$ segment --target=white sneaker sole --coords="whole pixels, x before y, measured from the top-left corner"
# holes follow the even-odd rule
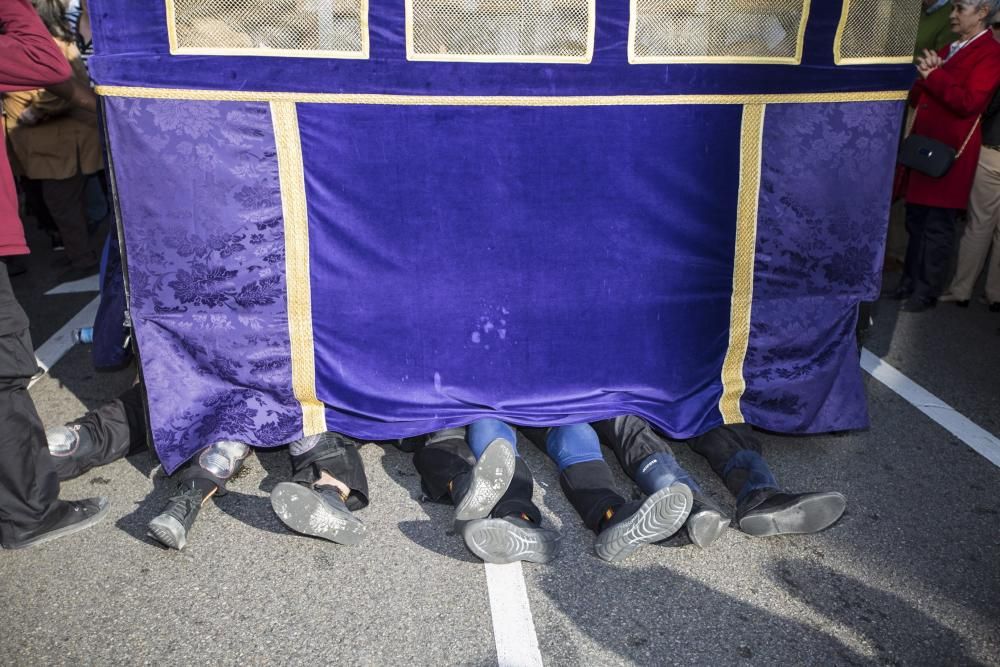
[[[460,529],[465,522],[487,517],[506,492],[513,478],[516,460],[516,456],[513,445],[505,439],[497,438],[490,443],[472,469],[472,481],[465,495],[456,507],[455,516],[455,528]]]

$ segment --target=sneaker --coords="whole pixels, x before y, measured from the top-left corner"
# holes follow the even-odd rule
[[[170,498],[164,511],[148,523],[148,534],[166,547],[181,550],[186,546],[188,535],[207,497],[204,491],[192,482],[178,483],[176,495]]]
[[[486,563],[505,564],[520,561],[528,561],[538,563],[547,563],[554,559],[558,553],[561,536],[558,532],[540,527],[522,518],[510,516],[502,518],[490,518],[473,520],[465,524],[462,533],[463,538],[470,551]]]
[[[473,468],[464,477],[459,484],[467,485],[464,491],[459,491],[460,499],[456,504],[455,521],[454,525],[456,530],[461,530],[463,524],[469,521],[487,517],[506,492],[509,487],[514,475],[516,456],[513,445],[504,438],[497,438],[489,444]]]
[[[692,543],[701,548],[707,548],[716,542],[724,533],[730,524],[730,518],[711,500],[700,494],[696,494],[693,499],[692,508],[685,524],[685,528]]]
[[[691,490],[686,484],[676,483],[649,496],[643,501],[633,501],[618,508],[598,535],[595,545],[595,550],[600,558],[607,561],[621,560],[645,544],[657,542],[671,536],[682,526],[689,515],[693,502]]]
[[[839,520],[846,508],[846,499],[842,494],[835,492],[824,492],[793,494],[782,493],[771,490],[763,490],[755,493],[746,500],[738,511],[738,525],[743,532],[753,536],[770,536],[786,534],[806,534],[815,533],[825,529]]]
[[[29,531],[20,539],[1,545],[6,549],[21,549],[36,546],[52,540],[84,530],[103,520],[111,505],[106,497],[96,497],[75,501],[56,501],[68,504],[68,510],[64,516],[53,525]]]
[[[340,492],[333,486],[312,486],[291,482],[282,482],[275,487],[270,496],[273,510],[284,524],[295,532],[328,540],[342,545],[353,546],[360,543],[366,532],[366,525],[352,514]]]

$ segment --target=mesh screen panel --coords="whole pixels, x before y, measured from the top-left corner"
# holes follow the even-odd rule
[[[802,0],[632,0],[630,56],[633,62],[704,61],[796,61],[799,57],[799,36],[804,23],[806,2]]]
[[[844,8],[847,13],[840,36],[837,62],[910,61],[912,57],[921,10],[921,0],[850,0]]]
[[[273,51],[308,51],[362,54],[365,50],[366,1],[362,0],[173,0],[176,43],[180,49],[201,50],[251,50],[259,52]]]
[[[466,57],[489,59],[589,60],[591,53],[593,15],[593,0],[407,0],[411,7],[410,48],[412,58],[460,60]]]

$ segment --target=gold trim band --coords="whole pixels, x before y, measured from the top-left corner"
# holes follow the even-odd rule
[[[312,320],[310,280],[308,219],[300,135],[295,102],[274,100],[270,105],[276,145],[282,203],[286,258],[286,286],[288,305],[288,318],[291,349],[293,391],[302,408],[304,436],[326,432],[325,406],[318,400],[315,385],[315,363]]]
[[[156,88],[120,86],[98,86],[96,92],[103,96],[148,99],[309,103],[417,106],[510,106],[545,107],[696,105],[757,105],[791,103],[822,103],[888,101],[899,101],[907,98],[908,90],[851,92],[725,95],[623,95],[593,96],[455,96],[315,93]]]
[[[722,370],[723,392],[719,402],[719,408],[726,424],[740,423],[744,422],[740,401],[746,387],[743,368],[749,342],[754,273],[754,263],[756,252],[756,236],[761,167],[764,116],[766,107],[762,105],[748,105],[744,107],[741,127],[740,170],[730,327],[730,340]]]

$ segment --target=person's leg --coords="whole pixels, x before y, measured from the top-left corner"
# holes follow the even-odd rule
[[[930,207],[914,204],[906,204],[906,210],[905,225],[908,236],[903,271],[899,284],[890,296],[895,299],[907,299],[912,295],[920,279],[923,254],[923,240],[924,223]]]
[[[79,173],[67,179],[44,179],[41,184],[46,205],[60,232],[67,256],[73,268],[80,270],[88,270],[96,268],[98,264],[98,257],[90,248],[86,214],[85,191],[86,177]]]
[[[0,544],[8,549],[29,547],[89,527],[101,519],[108,512],[107,498],[94,498],[71,502],[58,500],[59,482],[46,446],[43,427],[28,390],[28,383],[37,368],[28,328],[28,320],[14,296],[5,268],[0,265]]]
[[[641,501],[626,501],[617,491],[612,473],[602,455],[597,434],[587,423],[550,428],[541,432],[534,430],[525,434],[538,445],[544,433],[544,450],[556,464],[560,471],[560,484],[566,496],[587,527],[596,532],[595,551],[603,560],[614,561],[624,558],[643,545],[666,539],[682,526],[691,509],[692,499],[690,489],[680,482],[660,490]]]
[[[921,304],[928,307],[934,305],[944,288],[952,256],[955,234],[955,227],[958,211],[954,209],[931,207],[928,211],[924,224],[923,237],[923,250],[921,278],[916,284],[911,300],[912,305]]]
[[[690,441],[690,445],[695,452],[705,457],[714,470],[737,499],[737,523],[742,531],[755,536],[819,532],[838,520],[846,507],[846,499],[838,492],[824,492],[793,494],[783,493],[761,453],[760,444],[749,425],[738,424],[718,427]]]
[[[533,479],[529,468],[510,443],[516,442],[516,433],[502,429],[502,438],[492,438],[477,461],[466,441],[466,428],[454,428],[436,432],[429,437],[426,445],[414,455],[414,463],[421,476],[424,490],[434,500],[447,499],[457,507],[471,505],[465,499],[471,494],[484,498],[479,516],[456,522],[468,549],[485,561],[492,563],[506,563],[524,560],[541,563],[549,562],[557,555],[560,537],[557,532],[543,528],[541,513],[532,500]],[[497,434],[483,431],[477,436],[485,439]]]
[[[272,508],[281,520],[295,532],[322,538],[343,545],[356,545],[363,539],[367,526],[352,513],[367,506],[369,502],[367,479],[356,441],[344,435],[329,431],[324,433],[305,437],[290,444],[289,451],[292,461],[293,481],[278,483],[271,494]]]
[[[146,442],[146,424],[141,385],[135,385],[115,399],[62,426],[54,427],[46,431],[49,452],[60,480],[72,479],[95,467],[106,465],[120,458],[145,448]]]
[[[990,306],[990,310],[996,312],[1000,307],[1000,205],[994,215],[994,228],[992,248],[987,266],[987,275],[985,287],[985,294]]]
[[[997,227],[997,217],[1000,213],[1000,152],[984,149],[981,155],[969,201],[968,219],[960,241],[956,269],[948,290],[947,298],[961,303],[970,301],[973,290],[989,251],[991,239],[1000,233]]]
[[[245,460],[251,453],[250,447],[244,443],[236,441],[219,441],[205,448],[174,472],[171,478],[174,483],[174,492],[163,511],[148,524],[148,534],[166,547],[180,550],[185,547],[192,527],[202,507],[210,497],[224,495],[227,482],[242,469]]]
[[[720,538],[731,521],[718,505],[703,493],[699,485],[675,459],[666,438],[656,433],[645,419],[632,415],[627,415],[594,423],[593,426],[601,441],[614,451],[622,467],[644,494],[651,495],[678,482],[686,484],[691,490],[693,497],[692,509],[685,524],[688,535],[693,543],[702,548],[708,547]]]

